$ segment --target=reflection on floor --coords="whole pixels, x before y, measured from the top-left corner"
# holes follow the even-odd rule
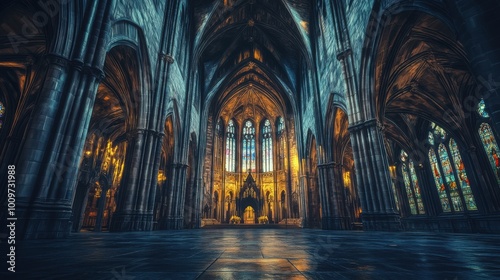
[[[221,279],[412,279],[485,279],[500,278],[500,236],[492,235],[366,232],[356,231],[329,231],[302,229],[247,229],[219,229],[164,231],[137,233],[81,233],[64,240],[35,240],[22,242],[16,255],[18,261],[16,275],[18,279]]]

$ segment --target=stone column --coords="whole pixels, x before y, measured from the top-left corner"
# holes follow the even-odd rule
[[[329,164],[323,164],[321,163],[317,165],[318,171],[318,185],[321,204],[322,221],[322,229],[333,229],[335,221],[334,220],[336,216],[335,210],[332,206],[331,195],[332,190],[331,189],[331,179],[332,179],[329,168]]]
[[[160,229],[182,229],[184,224],[184,204],[186,179],[187,168],[187,164],[176,163],[171,165],[172,172],[171,173],[171,179],[169,182],[167,197],[168,203],[166,212],[160,221]]]
[[[299,195],[299,217],[296,218],[302,218],[301,228],[309,224],[309,218],[307,209],[307,205],[309,205],[308,198],[308,193],[306,189],[308,184],[308,177],[306,173],[305,175],[305,161],[306,160],[302,159],[302,166],[300,170],[298,191]]]
[[[332,202],[333,204],[332,206],[337,214],[336,227],[333,229],[350,229],[349,217],[347,213],[346,199],[344,183],[343,178],[343,174],[342,165],[338,163],[332,163],[331,171],[333,178],[332,180],[333,184]]]
[[[381,128],[375,119],[355,125],[349,127],[356,171],[357,183],[363,211],[362,215],[363,227],[366,230],[388,230],[392,231],[401,229],[400,218],[397,212],[392,189],[388,162]]]
[[[58,106],[61,101],[68,76],[69,61],[64,58],[56,56],[49,56],[46,75],[43,86],[38,94],[38,101],[32,114],[32,119],[27,130],[24,143],[20,148],[22,151],[16,167],[17,189],[16,197],[17,203],[18,227],[24,234],[26,238],[47,237],[52,237],[52,233],[56,236],[67,236],[66,229],[69,225],[69,218],[71,215],[71,209],[65,209],[64,205],[68,205],[70,201],[61,201],[60,206],[63,209],[57,209],[47,206],[48,209],[43,210],[45,202],[41,201],[39,205],[40,211],[32,205],[37,198],[41,198],[36,187],[39,173],[45,160],[45,152],[50,141],[53,141],[53,130],[56,124],[56,118],[58,111]],[[53,217],[52,223],[55,225],[54,231],[48,228],[48,215]]]
[[[78,39],[75,43],[75,50],[69,59],[57,53],[49,53],[47,70],[43,86],[38,95],[38,99],[27,130],[26,140],[21,147],[22,151],[18,160],[18,207],[20,235],[26,238],[50,238],[67,236],[70,232],[73,197],[75,191],[77,174],[79,166],[98,83],[103,76],[102,69],[104,62],[104,49],[109,37],[110,15],[113,0],[103,0],[90,3],[86,15],[90,18],[81,28]],[[89,32],[95,35],[90,37]]]
[[[333,230],[348,229],[348,219],[345,212],[345,202],[343,193],[342,174],[342,166],[333,162],[328,162],[330,163],[319,164],[318,169],[320,177],[320,189],[322,189],[321,195],[322,209],[322,228],[325,229],[334,229]]]
[[[200,228],[201,226],[202,218],[201,211],[202,213],[203,203],[203,198],[205,191],[204,185],[203,182],[203,178],[197,178],[195,182],[195,191],[197,192],[194,197],[195,197],[194,206],[194,221],[193,228]],[[217,206],[216,204],[217,210],[217,219],[221,221],[222,222],[223,221],[222,217],[221,204],[221,198],[220,200],[219,198]],[[214,194],[210,193],[210,198],[208,199],[212,200],[213,199],[213,195]],[[213,215],[212,212],[209,216],[209,217]],[[211,211],[216,212],[212,209],[211,207]],[[219,195],[221,195],[220,192]]]
[[[157,182],[157,174],[153,172],[158,169],[157,158],[156,153],[160,136],[157,132],[143,129],[139,129],[129,134],[129,146],[125,164],[124,174],[118,192],[117,209],[112,221],[111,226],[111,231],[143,231],[152,230],[153,226],[154,192]]]

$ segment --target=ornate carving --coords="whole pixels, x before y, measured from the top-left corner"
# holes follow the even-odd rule
[[[161,53],[160,55],[160,59],[170,64],[174,63],[175,59],[174,58],[171,54],[167,54]]]
[[[344,50],[337,54],[337,60],[339,60],[339,61],[343,60],[348,56],[352,54],[352,51],[349,47],[348,49]]]
[[[55,54],[48,54],[47,53],[46,58],[49,64],[53,64],[65,68],[69,65],[70,61],[66,58],[62,56]]]

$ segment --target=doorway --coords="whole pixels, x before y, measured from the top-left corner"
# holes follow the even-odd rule
[[[249,206],[245,209],[244,214],[244,224],[255,224],[255,211],[253,207]]]

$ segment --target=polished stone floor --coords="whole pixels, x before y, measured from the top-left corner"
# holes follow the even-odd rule
[[[80,233],[63,240],[39,240],[23,241],[17,252],[17,279],[234,279],[435,279],[500,279],[500,235],[420,233],[401,233],[346,231],[328,231],[304,229],[203,229],[193,230],[123,233]]]

